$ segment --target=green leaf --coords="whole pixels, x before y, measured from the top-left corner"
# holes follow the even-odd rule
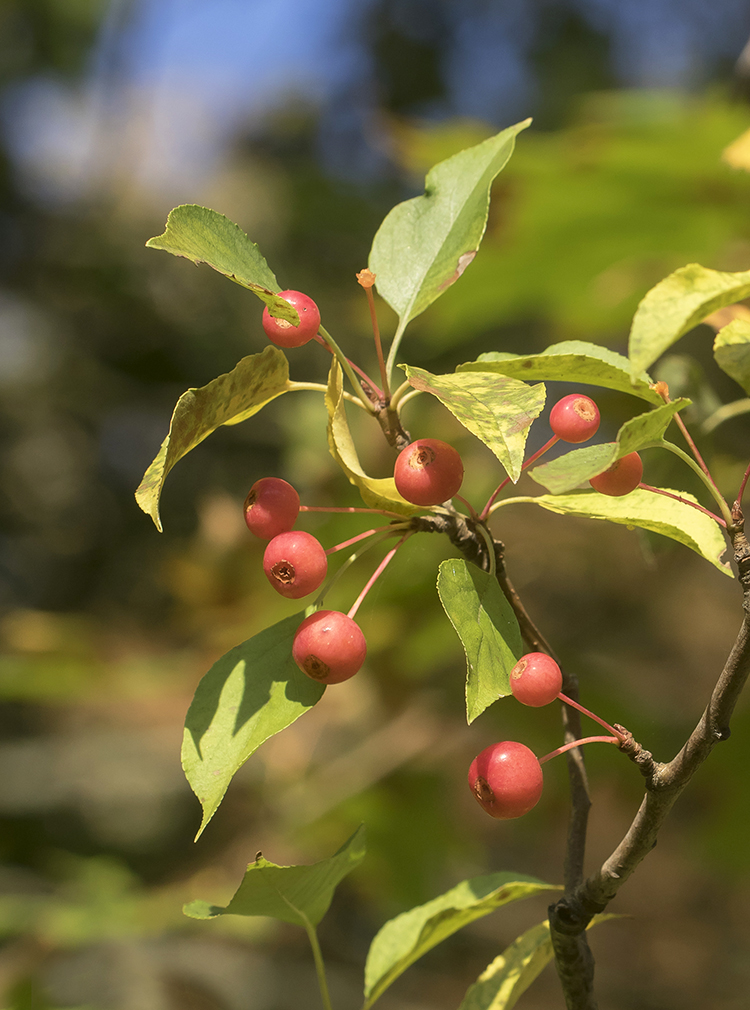
[[[494,911],[503,905],[548,891],[561,890],[559,886],[547,884],[534,878],[510,872],[499,872],[493,874],[465,880],[444,894],[423,905],[414,908],[387,922],[374,938],[368,953],[365,970],[365,1002],[362,1010],[367,1010],[406,969],[429,950],[464,926]]]
[[[740,319],[736,319],[720,330],[715,339],[713,347],[715,359],[720,368],[739,384],[746,392],[750,393],[750,322]]]
[[[358,487],[363,501],[367,507],[392,511],[406,515],[413,515],[421,510],[403,499],[397,491],[393,477],[385,478],[373,478],[367,475],[361,466],[348,423],[346,412],[346,402],[343,395],[343,373],[339,364],[334,358],[329,372],[328,385],[325,399],[329,417],[328,428],[328,443],[331,454],[342,469],[351,483]]]
[[[640,488],[623,497],[609,497],[593,491],[541,496],[525,499],[555,513],[587,517],[645,529],[658,533],[683,544],[700,555],[729,577],[733,577],[730,565],[720,560],[727,548],[725,537],[715,520],[684,502],[696,502],[695,498],[686,492],[663,489],[681,497],[682,502]]]
[[[377,290],[399,316],[399,332],[403,331],[408,322],[422,312],[459,278],[476,254],[486,227],[492,182],[508,161],[514,149],[516,135],[531,123],[528,119],[434,166],[427,175],[424,195],[399,204],[389,212],[375,236],[369,260],[369,267],[377,276]]]
[[[600,386],[632,394],[656,404],[663,402],[660,396],[650,388],[651,378],[643,371],[634,382],[631,377],[631,365],[627,358],[607,348],[583,341],[571,340],[552,345],[542,352],[530,355],[519,355],[502,352],[487,352],[474,361],[458,365],[456,372],[493,372],[524,380],[566,381]]]
[[[440,563],[437,584],[440,601],[464,648],[467,665],[466,696],[467,720],[469,724],[490,705],[500,698],[511,694],[509,678],[510,671],[523,653],[521,634],[516,618],[496,579],[463,559],[449,559]]]
[[[619,431],[615,442],[593,445],[571,451],[546,464],[534,468],[530,473],[532,478],[555,494],[567,492],[605,471],[619,458],[661,441],[663,434],[676,412],[692,403],[684,397],[671,402],[632,418],[623,424]]]
[[[482,373],[435,375],[422,369],[401,364],[413,388],[432,394],[444,404],[465,427],[483,441],[496,456],[514,482],[518,480],[522,468],[526,441],[531,423],[541,412],[544,406],[546,391],[542,383],[533,386],[506,376]]]
[[[365,856],[365,826],[361,826],[332,857],[311,865],[282,866],[269,862],[259,853],[254,862],[248,865],[243,881],[228,905],[224,907],[215,906],[206,901],[196,900],[184,906],[184,913],[192,918],[207,919],[228,914],[248,916],[266,916],[303,927],[316,926],[327,912],[337,886],[345,876],[358,866]]]
[[[180,205],[169,213],[164,234],[147,240],[146,247],[167,251],[176,256],[184,257],[197,264],[205,263],[235,282],[250,290],[268,305],[272,314],[299,325],[299,314],[290,304],[276,295],[281,288],[258,248],[239,227],[224,216],[210,209],[196,205]]]
[[[639,305],[633,320],[629,341],[629,355],[633,376],[638,375],[642,369],[646,369],[669,347],[714,311],[750,296],[750,272],[728,273],[711,270],[694,263],[679,269],[663,280],[648,292]]]
[[[272,400],[290,389],[288,362],[284,354],[276,347],[268,346],[261,353],[244,357],[232,371],[216,378],[203,387],[187,390],[179,399],[172,416],[169,432],[156,457],[147,470],[135,495],[137,503],[145,513],[151,516],[158,529],[163,530],[159,513],[159,500],[166,476],[178,461],[201,442],[219,426],[236,424],[252,416]]]
[[[510,1010],[539,974],[552,960],[554,955],[550,936],[549,921],[545,920],[523,933],[496,958],[491,963],[468,990],[458,1010]],[[609,913],[595,915],[587,927],[589,929],[602,922],[620,916]]]
[[[316,704],[326,689],[302,673],[292,658],[292,641],[303,614],[296,614],[266,629],[221,657],[201,680],[187,714],[182,749],[182,765],[189,783],[203,807],[203,817],[197,838],[218,807],[234,774],[265,740],[284,729]]]

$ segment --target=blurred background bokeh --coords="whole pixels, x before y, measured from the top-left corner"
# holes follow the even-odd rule
[[[559,743],[558,713],[499,703],[467,729],[463,712],[463,658],[435,594],[435,564],[451,552],[447,542],[411,540],[370,595],[359,616],[371,650],[366,668],[250,759],[198,844],[199,809],[178,763],[184,714],[200,677],[225,650],[297,609],[274,595],[259,572],[263,546],[245,531],[241,506],[252,482],[263,474],[290,478],[308,504],[358,504],[327,452],[321,398],[313,392],[283,397],[250,422],[218,431],[179,464],[166,481],[161,536],[136,506],[132,493],[165,434],[176,398],[265,346],[258,300],[213,272],[144,248],[178,202],[207,204],[236,221],[260,246],[281,284],[313,295],[337,340],[367,369],[373,366],[368,312],[353,275],[366,264],[371,238],[389,207],[420,192],[431,164],[531,114],[535,119],[496,185],[485,243],[470,270],[408,331],[404,359],[438,372],[487,350],[532,351],[566,338],[589,339],[624,351],[631,315],[646,290],[673,269],[693,260],[725,271],[750,269],[750,174],[721,160],[724,149],[750,126],[750,8],[744,0],[3,0],[0,4],[0,509],[0,818],[0,1005],[15,1010],[290,1010],[319,1001],[304,933],[264,919],[197,923],[182,916],[182,903],[198,896],[224,905],[258,849],[276,863],[312,862],[333,852],[362,820],[368,826],[369,858],[340,888],[320,931],[336,1008],[359,1006],[366,946],[384,920],[470,876],[505,868],[560,881],[567,805],[564,762],[547,766],[545,797],[519,822],[490,822],[467,792],[464,775],[473,754],[501,735],[521,739],[542,754]],[[605,717],[626,724],[658,758],[669,759],[694,724],[741,621],[738,586],[682,547],[619,527],[554,517],[529,507],[497,517],[511,575],[535,618],[580,679],[584,700]],[[741,702],[732,733],[680,800],[654,851],[610,909],[627,916],[592,933],[601,1006],[615,1010],[740,1010],[750,989],[749,705]],[[382,1000],[383,1010],[450,1010],[497,952],[547,913],[543,899],[512,906],[464,930],[407,973]],[[705,434],[700,426],[721,403],[744,395],[712,362],[710,328],[698,327],[660,367],[675,388],[692,394],[695,431],[726,494],[733,497],[750,454],[750,420],[741,415]],[[594,803],[589,858],[592,867],[617,843],[640,801],[640,776],[609,747],[588,754]],[[479,504],[500,479],[492,457],[440,408],[417,399],[405,411],[411,432],[448,438],[466,455],[468,497]],[[307,518],[302,523],[329,546],[365,528],[359,520]],[[550,967],[520,1001],[526,1010],[560,1006],[559,985]],[[317,345],[292,352],[292,377],[324,379],[327,358]],[[604,437],[641,408],[632,398],[603,392]],[[648,482],[696,489],[672,461],[646,454]],[[386,474],[390,456],[377,433],[360,431],[369,471]],[[353,569],[333,603],[345,609],[369,571]],[[391,333],[394,316],[381,302],[381,326]],[[548,437],[542,419],[531,432],[535,446]]]

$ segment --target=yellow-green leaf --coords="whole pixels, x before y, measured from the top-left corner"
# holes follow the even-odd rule
[[[218,377],[203,387],[188,390],[179,399],[172,416],[169,431],[156,457],[147,470],[135,496],[140,508],[151,516],[158,529],[162,530],[159,512],[159,500],[166,476],[178,461],[221,425],[236,424],[254,415],[267,403],[290,389],[287,358],[277,347],[269,346],[263,352],[243,358],[232,371]]]
[[[719,272],[694,263],[679,269],[663,280],[648,292],[639,305],[633,320],[629,341],[629,357],[634,378],[653,363],[670,346],[709,315],[719,309],[748,297],[750,293],[750,271],[734,273]]]
[[[358,487],[363,501],[367,507],[391,511],[406,515],[411,515],[421,510],[400,497],[393,478],[373,478],[367,475],[361,465],[348,424],[343,389],[343,373],[339,364],[334,358],[329,374],[326,401],[329,419],[328,424],[328,441],[330,452],[351,483]]]
[[[715,339],[713,347],[715,359],[718,365],[740,385],[746,392],[750,393],[750,322],[742,319],[736,319],[720,330]]]

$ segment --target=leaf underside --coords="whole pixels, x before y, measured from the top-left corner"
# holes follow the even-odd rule
[[[735,319],[719,331],[715,339],[713,347],[715,360],[721,369],[732,378],[744,389],[746,393],[750,393],[750,322],[743,319]]]

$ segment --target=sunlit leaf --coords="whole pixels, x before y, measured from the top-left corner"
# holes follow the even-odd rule
[[[736,319],[720,330],[715,339],[713,347],[717,364],[743,388],[746,392],[750,393],[750,322],[742,319]]]
[[[516,618],[499,585],[497,579],[462,559],[449,559],[440,563],[437,584],[439,597],[447,615],[462,643],[465,652],[467,665],[466,696],[467,720],[469,724],[496,700],[510,694],[509,673],[523,653],[521,634]]]
[[[210,209],[196,205],[180,205],[169,213],[164,234],[147,240],[146,247],[167,251],[176,256],[184,257],[197,264],[205,263],[235,282],[250,290],[268,305],[273,315],[287,320],[295,325],[299,325],[299,314],[286,300],[277,297],[280,286],[258,248],[239,227],[224,216]]]
[[[465,427],[483,441],[497,457],[513,481],[518,481],[522,468],[526,441],[531,423],[541,412],[544,406],[546,391],[542,383],[532,386],[507,376],[481,372],[457,374],[434,375],[420,368],[404,365],[409,382],[415,388],[432,394],[444,404]]]
[[[685,398],[681,398],[630,419],[621,426],[615,442],[592,445],[573,450],[548,463],[539,466],[530,471],[530,476],[556,495],[573,489],[608,469],[616,460],[630,453],[659,442],[676,412],[689,405],[691,401]]]
[[[549,922],[545,920],[523,933],[491,963],[468,990],[458,1010],[510,1010],[554,956],[550,935]],[[587,928],[620,916],[608,913],[594,916]]]
[[[633,320],[629,341],[629,356],[634,377],[646,369],[670,346],[709,315],[719,309],[750,296],[750,272],[729,273],[712,270],[693,263],[675,271],[649,291],[640,303]]]
[[[268,861],[259,853],[254,862],[249,864],[240,887],[226,907],[220,907],[203,900],[195,900],[184,907],[185,914],[193,918],[207,919],[222,915],[265,916],[304,927],[318,924],[330,906],[335,889],[344,877],[359,865],[365,856],[365,829],[362,825],[332,857],[311,865],[281,866]]]
[[[343,395],[343,373],[339,364],[334,358],[329,372],[328,385],[325,399],[329,417],[328,426],[328,444],[332,456],[341,467],[351,483],[358,487],[362,498],[367,507],[392,511],[406,515],[413,514],[421,510],[402,498],[396,489],[393,477],[385,478],[373,478],[367,475],[362,468],[349,427],[346,414],[346,402]]]
[[[627,358],[605,347],[582,341],[571,340],[552,345],[542,352],[530,355],[519,355],[502,352],[487,352],[474,361],[458,365],[456,372],[484,371],[502,374],[527,381],[535,380],[564,381],[595,385],[632,394],[656,404],[663,402],[658,394],[650,388],[651,380],[644,371],[633,383],[631,376],[631,364]]]
[[[203,387],[187,390],[179,399],[172,416],[169,431],[156,457],[147,470],[135,496],[140,508],[151,516],[158,529],[162,530],[159,512],[159,500],[166,476],[178,461],[199,444],[219,426],[236,424],[252,416],[269,402],[290,389],[288,363],[284,354],[276,347],[268,346],[263,352],[243,358],[231,372],[221,375]]]
[[[720,561],[728,546],[725,537],[715,520],[685,502],[697,500],[685,491],[665,490],[684,499],[680,501],[642,489],[637,489],[622,497],[611,497],[592,491],[573,492],[557,495],[544,495],[527,499],[552,512],[604,520],[632,527],[638,527],[656,532],[683,544],[700,555],[729,577],[734,577],[729,564]]]
[[[423,311],[461,276],[476,254],[486,227],[492,182],[508,161],[513,151],[516,135],[530,124],[531,120],[526,120],[434,166],[427,175],[424,195],[399,204],[387,215],[374,239],[368,266],[376,274],[378,292],[399,315],[399,330]]]
[[[365,1002],[363,1010],[371,1006],[393,982],[412,964],[429,950],[466,925],[494,911],[501,906],[547,891],[561,890],[555,885],[547,884],[534,878],[508,872],[500,872],[466,880],[442,895],[423,905],[414,908],[387,922],[374,938],[368,953],[365,970]]]
[[[217,661],[200,682],[187,714],[182,749],[182,765],[189,783],[202,805],[203,815],[199,836],[217,809],[234,774],[263,742],[289,725],[317,703],[326,688],[302,673],[292,658],[292,641],[303,614],[297,614],[270,627],[231,650]]]

